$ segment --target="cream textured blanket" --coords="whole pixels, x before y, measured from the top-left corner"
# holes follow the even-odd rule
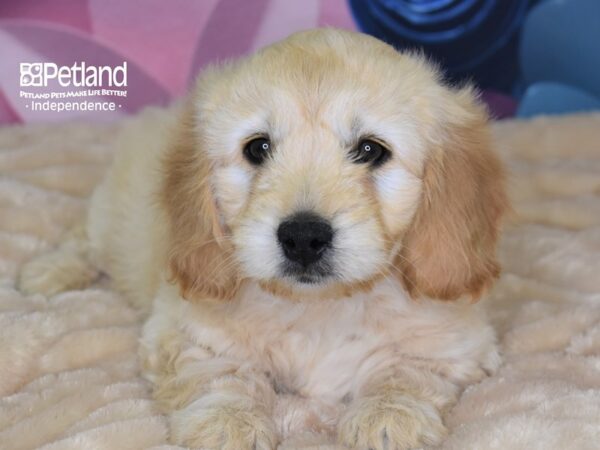
[[[511,172],[511,191],[515,212],[506,228],[500,250],[504,273],[486,303],[498,332],[505,362],[498,374],[467,390],[446,421],[452,432],[441,448],[462,450],[471,449],[600,449],[600,114],[558,118],[541,118],[531,122],[506,122],[495,125],[499,149]],[[111,144],[120,125],[64,125],[0,128],[0,449],[120,449],[167,448],[167,423],[152,404],[148,386],[140,377],[135,354],[141,319],[104,280],[91,289],[61,294],[49,299],[41,296],[24,297],[13,286],[21,262],[53,245],[68,226],[82,216],[88,194],[101,177],[111,157]]]

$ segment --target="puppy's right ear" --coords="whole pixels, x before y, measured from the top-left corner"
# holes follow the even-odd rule
[[[239,286],[239,280],[229,239],[225,239],[225,230],[220,220],[211,184],[212,167],[205,150],[195,130],[195,116],[191,100],[184,108],[178,128],[164,162],[164,182],[161,199],[168,216],[169,232],[168,264],[172,281],[178,283],[182,296],[190,301],[215,300],[228,300],[234,296]]]

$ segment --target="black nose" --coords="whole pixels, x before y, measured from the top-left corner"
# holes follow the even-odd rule
[[[327,221],[312,213],[303,212],[294,215],[280,224],[277,231],[277,236],[286,257],[290,260],[301,264],[305,267],[319,260],[331,244],[333,232],[332,228]]]

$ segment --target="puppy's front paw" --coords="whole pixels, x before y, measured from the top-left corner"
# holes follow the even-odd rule
[[[175,412],[171,416],[171,439],[174,443],[204,450],[273,450],[278,445],[274,425],[270,419],[260,412],[249,409],[243,409],[227,406],[221,407],[211,407],[204,409],[185,409]]]
[[[442,422],[439,412],[434,405],[406,394],[388,393],[359,399],[341,418],[338,428],[338,438],[341,443],[353,449],[364,450],[400,450],[416,448],[426,445],[435,445],[441,442],[446,433],[446,429]]]

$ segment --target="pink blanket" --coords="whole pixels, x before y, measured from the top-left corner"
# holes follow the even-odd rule
[[[282,38],[295,31],[321,26],[331,26],[351,29],[355,28],[346,0],[168,0],[15,0],[0,2],[0,124],[45,121],[61,121],[80,117],[110,120],[152,104],[164,105],[185,91],[200,69],[208,63],[242,55]],[[93,116],[88,113],[60,113],[49,111],[32,111],[27,101],[20,97],[20,63],[46,61],[69,65],[81,60],[89,64],[116,66],[128,61],[128,95],[122,102],[122,107],[113,112],[103,111]]]

